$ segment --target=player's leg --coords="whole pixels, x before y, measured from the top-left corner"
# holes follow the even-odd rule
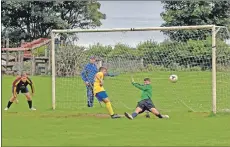
[[[139,101],[141,102],[138,102],[137,106],[134,112],[130,115],[130,114],[126,112],[124,113],[127,118],[132,120],[133,119],[139,114],[143,113],[146,109],[144,105],[143,101]]]
[[[120,118],[120,116],[114,113],[111,103],[108,97],[108,96],[105,91],[103,91],[98,93],[97,92],[96,97],[97,97],[99,101],[103,101],[104,102],[109,113],[112,119],[113,118]]]
[[[169,118],[169,116],[168,115],[164,115],[160,114],[160,112],[156,109],[154,104],[153,104],[151,99],[149,99],[145,101],[147,103],[145,105],[148,109],[149,110],[155,115],[159,118]]]
[[[133,119],[136,117],[137,117],[137,115],[143,112],[144,112],[142,108],[138,107],[137,107],[134,112],[130,115],[129,113],[125,112],[124,114],[127,118],[132,120]]]
[[[108,111],[112,119],[113,118],[120,118],[120,116],[118,116],[118,115],[114,113],[111,103],[108,97],[104,98],[103,98],[102,102],[103,101],[105,104]]]
[[[12,95],[10,99],[7,104],[6,108],[3,110],[8,110],[12,104],[17,98],[17,96]]]
[[[17,94],[19,94],[20,90],[18,89],[16,89],[16,95],[14,95],[14,87],[12,87],[12,95],[10,99],[7,104],[6,108],[3,110],[8,110],[14,101],[17,100]]]
[[[151,108],[150,111],[159,118],[169,118],[169,116],[168,115],[164,115],[160,114],[158,110],[155,108]]]
[[[21,91],[26,97],[28,104],[30,110],[35,110],[37,109],[33,108],[32,103],[32,98],[27,88]]]
[[[94,100],[93,87],[89,85],[87,87],[87,106],[89,107],[93,107],[93,98]]]

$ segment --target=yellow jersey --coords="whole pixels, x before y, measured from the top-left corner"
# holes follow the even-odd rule
[[[95,96],[97,92],[98,93],[102,91],[106,91],[105,90],[103,86],[101,86],[101,80],[103,80],[104,76],[105,75],[101,72],[99,72],[95,75],[94,84],[94,94]]]

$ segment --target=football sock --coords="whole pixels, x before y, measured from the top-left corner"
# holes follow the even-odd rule
[[[7,105],[7,108],[11,108],[10,107],[13,102],[9,101]]]
[[[138,115],[135,111],[133,114],[132,112],[132,117],[134,118]]]
[[[159,114],[155,116],[159,117],[157,118],[163,118],[161,114]]]
[[[27,101],[30,109],[32,108],[32,100],[29,100]]]
[[[114,115],[114,112],[110,102],[106,102],[105,104],[107,109],[108,110],[110,115]]]

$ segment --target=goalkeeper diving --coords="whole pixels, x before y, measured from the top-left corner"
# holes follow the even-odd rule
[[[111,103],[105,90],[103,86],[103,83],[104,75],[108,74],[107,73],[107,68],[103,67],[101,67],[100,66],[99,71],[95,76],[94,87],[94,94],[100,102],[102,101],[104,102],[109,113],[112,119],[120,118],[120,116],[116,114],[115,115],[111,104]]]
[[[151,99],[152,97],[152,89],[151,82],[149,78],[145,78],[144,81],[144,85],[137,83],[135,83],[133,77],[132,80],[132,85],[134,86],[142,91],[141,98],[138,103],[135,111],[131,114],[130,114],[126,112],[124,113],[127,118],[133,120],[137,115],[142,113],[146,111],[146,110],[153,113],[155,115],[159,118],[169,118],[169,116],[167,115],[161,115],[157,109],[155,107]]]

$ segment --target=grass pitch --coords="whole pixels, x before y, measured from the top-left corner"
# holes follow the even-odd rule
[[[162,120],[158,119],[152,115],[150,119],[146,119],[142,114],[132,121],[125,118],[114,120],[110,119],[105,108],[101,108],[96,100],[95,107],[90,109],[84,107],[85,88],[79,78],[57,79],[57,110],[51,110],[51,77],[31,77],[35,84],[36,92],[32,102],[38,111],[29,111],[27,103],[23,95],[19,95],[19,104],[13,104],[8,112],[2,111],[2,142],[3,146],[97,146],[166,146],[179,145],[186,146],[190,145],[199,146],[230,146],[230,114],[219,114],[215,116],[210,115],[211,105],[211,74],[207,72],[194,72],[190,73],[180,72],[176,74],[179,76],[179,81],[174,84],[169,82],[167,79],[170,73],[162,72],[153,72],[155,73],[135,74],[134,77],[137,82],[142,82],[143,77],[149,77],[152,79],[153,91],[153,102],[162,113],[170,116],[169,120]],[[113,77],[109,77],[105,79],[105,87],[116,109],[114,109],[116,113],[121,114],[125,111],[132,112],[129,108],[134,109],[137,101],[140,96],[140,91],[133,87],[130,83],[130,74]],[[222,98],[218,101],[218,109],[222,109],[229,107],[229,102],[230,90],[228,90],[230,81],[229,75],[219,74],[217,84],[217,95]],[[11,90],[12,82],[15,77],[5,76],[2,79],[2,109],[4,109],[11,94]],[[71,86],[66,90],[62,89],[67,85]],[[65,81],[65,83],[60,84],[61,81]],[[70,98],[67,101],[66,97]]]

